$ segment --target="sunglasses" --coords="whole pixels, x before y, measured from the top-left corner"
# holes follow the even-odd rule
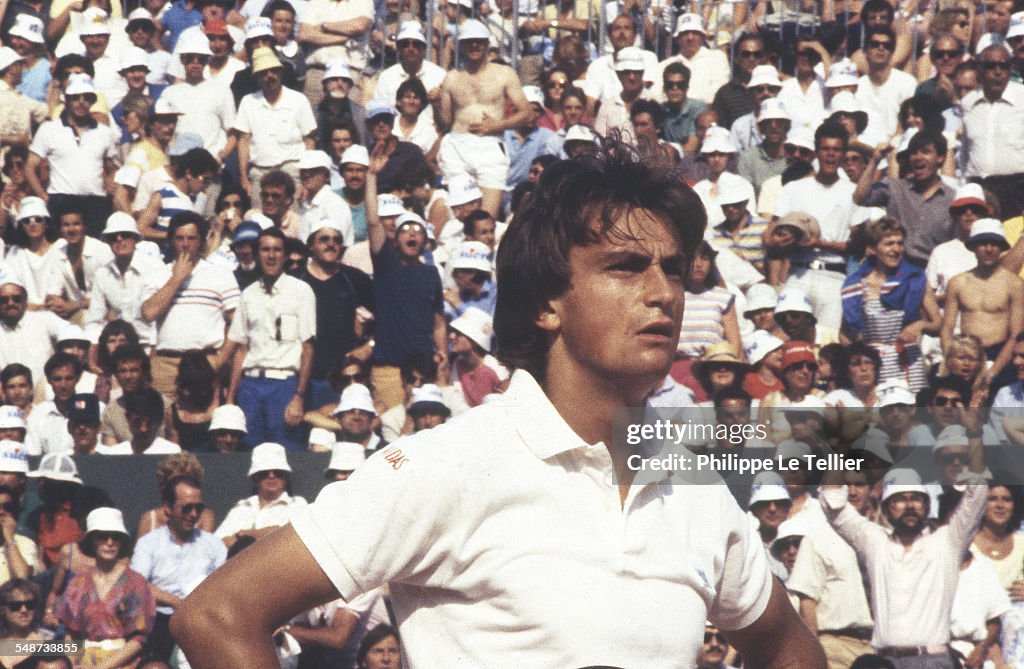
[[[869,40],[867,43],[867,48],[871,49],[880,48],[890,51],[893,49],[893,42],[887,40],[883,41],[879,40]]]
[[[955,25],[960,28],[966,28],[970,25],[969,21],[964,20],[966,21],[957,22]]]
[[[724,635],[720,632],[705,632],[704,637],[704,644],[710,643],[712,639],[717,640],[721,644],[726,644],[728,643]]]
[[[135,240],[135,235],[128,232],[117,232],[106,235],[110,239],[118,241],[130,239]]]
[[[963,51],[958,49],[947,50],[937,49],[931,49],[931,55],[933,59],[953,59],[963,57]]]
[[[206,505],[203,503],[193,503],[182,505],[182,515],[190,515],[194,512],[200,514],[206,509]]]
[[[799,548],[801,543],[802,537],[793,537],[777,541],[772,547],[773,552],[780,553],[787,551],[792,548]]]
[[[688,88],[688,83],[683,81],[666,81],[663,86],[664,90],[684,90]]]
[[[805,361],[801,362],[795,363],[787,367],[785,371],[799,371],[808,370],[815,373],[818,369],[818,365],[812,362]]]
[[[562,81],[552,80],[547,83],[549,88],[560,87],[565,87],[568,82]]]
[[[1008,61],[980,61],[980,65],[983,69],[991,71],[996,70],[1000,70],[1009,71],[1011,68],[1011,63]]]
[[[181,60],[184,64],[199,63],[204,63],[208,61],[209,57],[201,54],[184,54],[180,56]]]
[[[10,303],[15,304],[22,304],[25,300],[25,296],[21,295],[12,295],[8,296],[0,296],[0,304],[6,304]]]
[[[283,470],[278,470],[266,470],[258,472],[253,476],[258,480],[262,480],[267,478],[274,477],[279,479],[283,479],[287,477],[287,472]]]
[[[333,236],[327,235],[323,235],[316,238],[315,237],[315,241],[322,244],[334,243],[340,245],[342,242],[342,237],[337,235]]]
[[[753,93],[759,93],[766,94],[778,91],[779,89],[778,87],[767,85],[756,86],[748,89]]]
[[[270,200],[281,200],[285,199],[286,195],[282,192],[260,191],[260,195],[261,199]]]
[[[102,544],[114,540],[120,541],[123,537],[119,533],[98,531],[94,533],[94,540],[96,544]]]
[[[20,510],[17,504],[13,502],[7,502],[9,503],[0,504],[0,511],[11,514],[15,514]]]
[[[961,398],[953,398],[941,396],[933,397],[932,404],[935,406],[942,407],[951,406],[955,407],[959,406],[963,406],[964,402]]]
[[[355,382],[363,383],[366,379],[365,375],[360,373],[353,374],[339,374],[338,379],[346,381],[350,383]],[[413,383],[414,381],[407,380],[408,383]],[[416,380],[422,381],[422,379],[418,379]]]
[[[812,49],[805,49],[798,51],[796,55],[799,57],[802,57],[813,60],[816,59],[820,59],[820,54]]]
[[[28,600],[12,600],[5,602],[5,606],[9,611],[14,612],[25,610],[35,610],[37,603],[33,598]]]
[[[396,43],[398,49],[413,48],[421,49],[425,48],[425,45],[415,40],[401,40]]]
[[[21,219],[22,224],[36,223],[41,224],[45,224],[48,220],[44,217],[40,216],[32,216]]]
[[[747,50],[743,50],[738,53],[738,57],[743,58],[761,58],[765,53],[761,50],[752,50],[754,51]]]
[[[939,459],[941,464],[946,465],[956,463],[966,464],[968,460],[968,455],[961,453],[953,453],[941,455]]]
[[[967,205],[969,206],[955,207],[951,208],[950,211],[954,216],[960,216],[968,212],[972,212],[978,216],[984,216],[988,214],[988,210],[978,205]]]
[[[84,94],[75,94],[65,95],[65,99],[69,102],[73,102],[81,100],[88,100],[91,94],[82,93]]]

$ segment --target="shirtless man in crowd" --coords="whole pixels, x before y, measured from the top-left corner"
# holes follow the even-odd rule
[[[942,350],[948,348],[959,316],[962,334],[976,336],[983,345],[988,359],[994,361],[989,373],[992,392],[1014,380],[1015,374],[1010,362],[1016,335],[1024,328],[1024,281],[1000,265],[1001,253],[1009,248],[1000,221],[991,218],[974,221],[966,246],[975,254],[978,263],[976,268],[953,277],[949,282],[941,331]]]
[[[517,73],[509,66],[488,62],[489,32],[480,21],[470,20],[460,26],[458,41],[464,69],[450,71],[442,82],[440,101],[436,114],[439,129],[447,132],[441,142],[438,158],[446,183],[459,174],[468,174],[474,178],[483,192],[483,208],[497,219],[509,167],[509,156],[502,143],[504,130],[521,127],[530,113],[530,105],[525,98]],[[504,111],[509,101],[516,111],[506,118]]]

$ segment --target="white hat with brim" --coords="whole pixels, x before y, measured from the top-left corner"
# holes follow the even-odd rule
[[[212,56],[208,38],[201,32],[187,32],[177,41],[176,50],[179,56],[186,54],[195,54],[208,56]]]
[[[19,407],[11,405],[2,405],[0,408],[0,429],[27,429],[22,410]]]
[[[572,126],[567,130],[564,142],[567,143],[575,141],[597,144],[598,140],[596,135],[592,129],[585,125],[577,124]]]
[[[674,37],[685,32],[698,32],[704,34],[705,30],[704,24],[701,16],[695,13],[684,13],[678,17],[674,31]]]
[[[1017,37],[1024,36],[1024,12],[1015,12],[1011,17],[1009,27],[1006,35],[1006,39],[1009,40]]]
[[[194,132],[180,132],[175,135],[167,154],[172,157],[177,156],[181,156],[193,149],[198,148],[204,148],[204,144],[202,136]]]
[[[0,48],[0,72],[6,70],[14,64],[18,62],[24,61],[24,58],[19,55],[12,49],[9,47],[5,46]]]
[[[985,199],[983,189],[980,184],[972,183],[968,183],[957,188],[952,202],[950,205],[950,209],[972,205],[977,205],[989,209],[989,205]]]
[[[95,532],[108,532],[120,534],[127,538],[131,538],[125,525],[122,512],[116,508],[108,507],[100,507],[91,511],[88,515],[86,521],[86,537]]]
[[[476,270],[490,274],[493,270],[490,258],[491,250],[486,244],[476,241],[467,241],[460,245],[449,262],[450,269]]]
[[[332,448],[330,461],[325,471],[329,472],[333,471],[346,472],[350,472],[355,470],[366,461],[365,449],[363,445],[355,442],[336,442]]]
[[[342,165],[349,163],[368,167],[370,163],[368,150],[365,146],[354,144],[346,149],[343,153],[339,162]]]
[[[177,103],[172,100],[161,96],[154,104],[151,114],[152,117],[161,116],[181,116],[185,113],[178,107]]]
[[[97,95],[97,91],[92,78],[87,73],[76,73],[68,75],[68,83],[63,92],[64,97],[72,95],[90,95],[95,99]]]
[[[474,179],[468,175],[464,174],[460,174],[452,178],[449,183],[447,189],[448,192],[447,203],[449,207],[459,206],[477,200],[482,200],[483,194],[481,190]]]
[[[707,131],[700,150],[701,154],[720,153],[737,153],[737,149],[732,140],[728,129],[718,126],[711,126]]]
[[[987,241],[994,242],[999,245],[1005,250],[1010,247],[1005,234],[1002,223],[998,220],[993,218],[983,218],[977,220],[972,224],[970,236],[965,244],[969,249],[979,243]]]
[[[797,537],[803,537],[807,535],[811,529],[808,523],[803,519],[798,516],[782,522],[778,527],[776,536],[771,545],[771,551],[774,555],[778,550],[779,543],[786,539]]]
[[[478,20],[474,19],[469,19],[458,26],[457,41],[470,40],[490,40],[490,33],[484,24]]]
[[[768,98],[762,102],[757,115],[757,123],[764,121],[777,119],[789,121],[791,120],[782,101],[777,98]]]
[[[120,72],[135,68],[144,68],[149,71],[148,54],[142,49],[136,46],[132,46],[125,49],[121,55],[118,68]]]
[[[0,270],[0,286],[7,285],[15,285],[27,291],[24,282],[17,273],[6,267],[2,267]]]
[[[42,478],[51,480],[83,484],[78,475],[77,467],[71,456],[64,453],[47,453],[42,457],[36,470],[28,472],[28,478]]]
[[[128,14],[127,19],[126,29],[130,27],[132,23],[139,22],[147,22],[155,27],[155,22],[150,12],[143,7],[137,7]]]
[[[769,332],[762,330],[757,330],[751,335],[749,344],[744,350],[748,362],[752,365],[756,365],[770,353],[782,347],[784,341]]]
[[[960,425],[950,425],[943,429],[936,438],[932,450],[934,455],[947,448],[960,448],[965,450],[970,447],[969,439],[964,426]]]
[[[787,312],[797,312],[811,314],[813,315],[813,309],[806,293],[798,289],[787,289],[780,294],[776,308],[776,314]]]
[[[631,71],[644,71],[646,67],[643,57],[643,51],[636,47],[625,47],[619,52],[615,61],[614,68],[616,72]]]
[[[90,342],[89,338],[82,327],[70,322],[64,322],[58,330],[57,341],[58,345],[65,342]]]
[[[750,201],[754,199],[755,195],[753,187],[747,180],[740,178],[720,181],[721,188],[720,188],[717,200],[719,205],[737,204],[746,201]]]
[[[45,202],[41,198],[34,196],[27,196],[20,201],[18,214],[16,219],[18,223],[29,218],[36,217],[51,218],[49,211]]]
[[[406,40],[410,40],[417,41],[425,45],[426,43],[426,37],[419,22],[415,21],[406,21],[401,24],[399,31],[396,37],[396,42],[400,42]]]
[[[546,110],[544,93],[538,86],[532,85],[522,86],[522,91],[528,103],[539,105],[542,110]]]
[[[273,33],[272,22],[268,17],[254,17],[248,20],[245,25],[245,42],[264,37],[274,37]]]
[[[792,459],[798,459],[802,462],[805,457],[813,454],[812,449],[806,443],[790,440],[786,440],[778,444],[775,455],[775,459],[781,462],[788,461]],[[815,412],[813,407],[793,407],[789,410],[810,413]],[[820,415],[825,415],[822,409]]]
[[[913,392],[909,388],[905,381],[899,380],[888,380],[878,384],[875,391],[878,399],[877,407],[880,408],[897,405],[916,406],[916,398]]]
[[[325,81],[332,79],[346,79],[354,81],[350,68],[344,61],[337,59],[330,62],[327,66],[322,80]]]
[[[247,476],[252,476],[260,472],[273,470],[291,472],[292,470],[288,462],[285,448],[280,444],[269,442],[265,442],[253,448],[251,459],[251,464]]]
[[[407,412],[411,414],[426,413],[439,413],[447,415],[452,414],[449,406],[445,403],[439,387],[435,384],[425,384],[412,390],[412,395],[410,405]]]
[[[778,303],[778,294],[775,288],[765,283],[758,283],[749,287],[746,293],[746,304],[744,314],[745,318],[752,312],[764,309],[775,309]]]
[[[772,87],[781,88],[782,82],[779,77],[776,67],[772,65],[757,65],[751,73],[751,78],[747,84],[746,88],[753,88],[764,85],[767,85]]]
[[[28,474],[29,470],[28,456],[22,443],[11,440],[0,440],[0,472],[9,473]]]
[[[247,426],[245,416],[243,410],[237,405],[225,404],[214,409],[210,425],[208,431],[212,432],[216,430],[226,430],[247,433]]]
[[[125,212],[114,212],[108,218],[101,235],[105,237],[120,233],[131,233],[141,240],[141,235],[138,229],[137,223],[133,217]]]
[[[339,402],[333,413],[336,415],[342,413],[352,410],[361,410],[376,415],[376,411],[370,391],[364,384],[352,383],[343,390],[340,396]]]
[[[883,480],[883,484],[881,501],[884,502],[893,495],[906,492],[919,493],[928,496],[920,475],[917,471],[905,468],[895,468],[889,470],[886,474]]]
[[[995,32],[989,32],[980,36],[976,45],[975,51],[975,55],[980,55],[986,49],[990,47],[995,46],[1003,48],[1008,54],[1013,55],[1013,51],[1003,35]]]
[[[813,131],[805,127],[801,126],[796,128],[792,128],[787,134],[784,144],[804,148],[815,152],[815,144]]]
[[[485,312],[475,307],[469,307],[458,317],[451,322],[450,327],[468,338],[487,352],[491,350],[493,333],[493,321],[491,316]]]
[[[773,471],[760,472],[755,478],[751,487],[751,495],[748,504],[748,509],[758,503],[772,501],[791,501],[791,497],[785,485],[784,481],[778,473]]]
[[[365,119],[369,121],[379,116],[387,115],[393,117],[397,116],[397,112],[394,106],[386,100],[382,99],[374,99],[367,103],[365,109]]]
[[[324,217],[316,220],[310,227],[307,237],[311,236],[322,230],[326,229],[335,230],[344,237],[344,230],[339,222],[329,218]]]
[[[829,116],[840,113],[847,114],[854,116],[858,123],[865,124],[867,121],[867,114],[856,99],[853,93],[847,91],[843,91],[833,96],[828,110]]]
[[[108,22],[108,13],[99,7],[91,7],[82,12],[81,16],[82,20],[78,32],[79,36],[106,35],[110,35],[111,31]]]
[[[300,155],[297,166],[299,170],[324,169],[329,171],[333,165],[330,156],[325,152],[321,150],[306,150]]]
[[[378,217],[396,217],[401,215],[406,212],[401,199],[394,195],[389,194],[378,195]]]
[[[856,86],[858,83],[858,71],[855,63],[848,59],[844,59],[835,63],[830,66],[825,84],[826,88],[831,88],[851,86]]]
[[[414,212],[404,211],[396,220],[396,230],[400,230],[407,225],[416,225],[422,228],[425,234],[430,235],[430,227],[424,219]]]
[[[15,22],[8,32],[10,36],[19,37],[36,44],[45,44],[45,39],[43,33],[44,27],[42,21],[37,17],[31,15],[22,13],[15,16]]]

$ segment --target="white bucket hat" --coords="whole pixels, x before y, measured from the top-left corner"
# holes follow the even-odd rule
[[[81,24],[78,32],[80,36],[101,35],[110,35],[111,31],[108,22],[108,13],[99,7],[91,7],[82,12],[81,19]]]
[[[786,110],[783,102],[778,98],[767,98],[761,104],[757,116],[757,122],[759,123],[763,121],[775,119],[786,120],[791,120]]]
[[[37,17],[23,13],[16,16],[14,25],[9,29],[8,35],[19,37],[36,44],[44,44],[45,40],[43,34],[44,27],[42,21]]]
[[[632,71],[644,71],[646,68],[642,50],[636,47],[624,47],[618,54],[614,66],[615,72]]]
[[[490,352],[492,344],[493,330],[493,319],[489,314],[475,307],[469,307],[458,317],[451,322],[450,327],[467,337],[486,351]]]
[[[696,32],[705,33],[705,29],[702,17],[695,13],[684,13],[678,17],[674,31],[674,37],[684,32]]]
[[[889,380],[878,384],[876,388],[876,395],[878,399],[877,405],[878,409],[896,405],[916,406],[916,398],[904,380]]]
[[[776,314],[787,312],[799,312],[813,315],[813,308],[805,292],[798,289],[787,289],[779,296],[778,303],[776,307]]]
[[[143,67],[149,70],[148,58],[148,54],[142,49],[133,45],[127,48],[122,52],[118,67],[119,72],[134,68]]]
[[[212,52],[209,45],[209,40],[203,32],[186,32],[178,42],[176,48],[178,55],[189,54],[197,54],[201,55],[212,56]]]
[[[745,318],[751,312],[769,308],[776,309],[778,302],[778,295],[775,288],[765,283],[759,283],[751,286],[746,293],[746,299],[747,301],[744,313]]]
[[[762,330],[756,330],[751,337],[749,344],[744,350],[747,360],[751,365],[755,365],[765,358],[769,353],[780,348],[785,342],[769,332]]]
[[[325,73],[322,79],[324,81],[331,79],[347,79],[351,81],[354,81],[351,71],[347,64],[342,60],[338,59],[330,62],[326,68]]]
[[[527,85],[522,87],[522,91],[528,102],[538,104],[542,110],[546,110],[545,99],[544,93],[538,86],[532,85]]]
[[[68,78],[68,84],[63,92],[63,96],[84,94],[96,96],[97,92],[92,78],[87,73],[71,73]]]
[[[884,502],[891,496],[899,493],[910,492],[924,494],[927,498],[927,492],[923,485],[920,474],[915,470],[904,468],[895,468],[888,471],[883,480],[883,485],[881,501]]]
[[[64,453],[47,453],[41,459],[37,469],[28,473],[29,478],[40,478],[82,484],[82,480],[78,476],[77,467],[71,456]]]
[[[775,66],[768,64],[756,66],[752,71],[750,80],[747,84],[747,88],[752,88],[764,85],[781,88],[782,84]]]
[[[407,412],[411,413],[424,412],[429,411],[450,414],[450,407],[445,403],[440,388],[435,384],[424,384],[421,387],[412,389],[412,395],[410,405]]]
[[[247,433],[247,427],[244,413],[240,407],[236,405],[227,404],[217,407],[213,412],[211,421],[208,431],[223,430],[229,430]]]
[[[701,154],[718,153],[737,153],[737,148],[733,143],[728,129],[715,125],[708,128],[700,150]]]
[[[254,17],[248,20],[245,25],[245,41],[256,39],[262,37],[273,37],[273,31],[271,19],[260,16]]]
[[[41,198],[34,196],[29,196],[22,199],[19,204],[19,209],[17,219],[18,223],[31,217],[42,217],[50,220],[51,217],[46,204]]]
[[[19,429],[26,430],[26,425],[23,413],[21,409],[12,405],[2,405],[0,408],[0,429]]]
[[[489,274],[494,270],[490,259],[491,251],[486,244],[476,241],[467,241],[460,245],[449,262],[450,270],[462,269],[483,271]]]
[[[394,195],[389,194],[378,195],[378,217],[385,217],[399,216],[406,212],[401,199]]]
[[[131,233],[141,240],[141,235],[138,229],[135,219],[129,214],[125,212],[114,212],[108,218],[102,233],[104,237],[118,233]]]
[[[564,142],[577,141],[597,144],[598,140],[596,135],[592,129],[585,125],[577,124],[572,126],[567,130]]]
[[[376,410],[374,406],[372,396],[369,390],[364,384],[352,383],[343,390],[340,397],[338,406],[334,411],[334,415],[346,412],[352,410],[361,410],[376,415]]]
[[[479,39],[490,40],[490,33],[484,24],[478,20],[474,19],[470,19],[458,26],[457,41]]]
[[[773,471],[769,472],[762,472],[755,476],[751,489],[751,494],[748,505],[748,509],[754,505],[761,502],[786,500],[791,502],[791,498],[783,480],[779,474]]]
[[[58,346],[62,342],[79,341],[89,342],[90,341],[83,328],[71,322],[64,322],[58,330],[57,339]]]
[[[851,451],[862,451],[873,455],[888,464],[892,464],[893,460],[892,456],[888,449],[891,442],[889,435],[879,428],[872,427],[861,434],[851,445]]]
[[[110,507],[99,507],[89,513],[86,520],[86,535],[96,532],[112,532],[122,534],[126,537],[130,536],[125,525],[122,512],[118,509]]]
[[[354,144],[346,149],[342,155],[339,164],[343,165],[347,163],[352,163],[366,167],[370,166],[368,149],[362,145]]]
[[[5,46],[0,48],[0,71],[6,70],[14,64],[18,62],[24,61],[24,58],[19,55],[12,49],[9,47]]]
[[[467,174],[461,174],[452,178],[449,183],[447,188],[448,192],[447,203],[449,207],[459,206],[483,198],[483,193],[473,178]]]
[[[297,166],[299,170],[310,169],[323,169],[330,170],[332,166],[332,162],[330,156],[325,152],[321,150],[306,150],[300,155]]]
[[[251,464],[247,475],[251,477],[255,474],[264,471],[277,470],[291,472],[291,468],[288,462],[285,448],[280,444],[269,442],[265,442],[255,447],[252,452],[251,459]]]
[[[855,63],[848,59],[843,59],[830,66],[825,84],[826,88],[830,88],[850,86],[856,86],[858,83],[858,71]]]
[[[353,471],[359,467],[366,459],[364,445],[352,442],[336,442],[332,448],[330,461],[325,471]]]
[[[412,40],[420,42],[425,45],[427,40],[420,23],[416,21],[406,21],[401,24],[399,31],[396,37],[396,42],[400,42],[406,40]]]
[[[25,452],[23,444],[12,440],[0,440],[0,472],[28,474],[29,470],[28,456]]]

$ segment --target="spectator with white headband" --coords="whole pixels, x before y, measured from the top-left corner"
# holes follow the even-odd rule
[[[678,17],[674,31],[674,37],[679,53],[662,61],[651,93],[663,99],[670,99],[663,86],[664,76],[668,66],[677,61],[689,69],[690,75],[687,93],[689,98],[710,105],[719,89],[729,81],[730,77],[729,63],[725,53],[717,49],[712,49],[706,46],[706,33],[703,21],[699,14],[685,13]]]
[[[730,134],[734,144],[740,153],[761,143],[762,139],[760,132],[760,113],[762,104],[768,100],[777,98],[782,86],[777,69],[772,65],[757,65],[753,70],[746,86],[754,101],[754,106],[752,111],[736,119],[730,127]],[[784,110],[780,105],[779,109]]]

